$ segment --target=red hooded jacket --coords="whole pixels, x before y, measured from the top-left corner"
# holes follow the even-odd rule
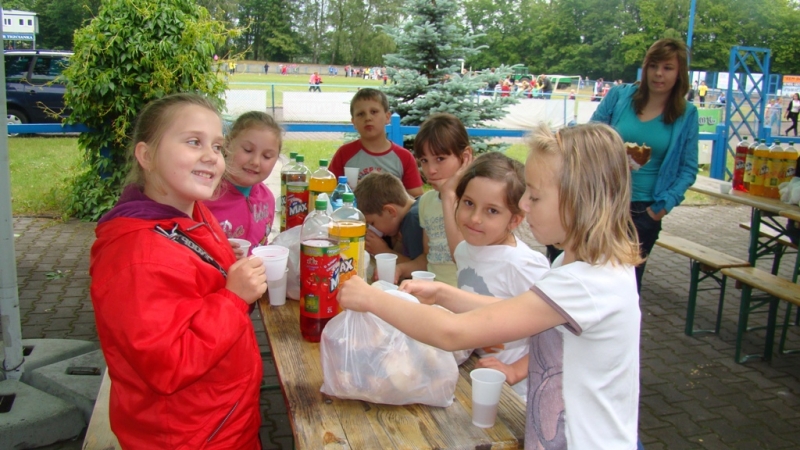
[[[226,270],[235,262],[235,257],[217,221],[201,202],[196,203],[192,218],[169,206],[152,201],[134,187],[128,187],[113,210],[99,221],[91,254],[91,293],[99,336],[112,383],[109,414],[111,427],[124,449],[259,449],[259,389],[262,377],[262,363],[246,302],[226,288],[226,279],[218,269],[201,259],[194,251],[154,231],[156,224],[169,231],[176,225]]]

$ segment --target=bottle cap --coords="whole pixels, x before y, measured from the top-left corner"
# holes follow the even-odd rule
[[[290,159],[295,159],[298,154],[297,152],[290,152],[289,157],[290,155]]]
[[[345,176],[339,176],[338,179],[338,183],[341,184],[346,184],[347,182],[347,177]]]
[[[304,162],[304,155],[302,155],[298,154],[296,157],[296,162]]]
[[[315,201],[315,209],[319,211],[326,211],[327,209],[327,200],[325,199],[321,199],[317,198]]]
[[[342,198],[344,202],[353,202],[354,200],[354,194],[350,192],[345,192],[347,193],[343,193]]]
[[[328,160],[326,159],[320,159],[319,162],[319,166],[328,166]]]

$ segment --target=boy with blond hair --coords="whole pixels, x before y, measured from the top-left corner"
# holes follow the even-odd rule
[[[353,97],[350,104],[351,120],[361,139],[345,144],[338,149],[330,162],[329,169],[337,177],[345,175],[344,167],[355,167],[359,169],[358,178],[360,179],[372,172],[387,172],[399,178],[409,195],[415,198],[423,194],[421,177],[414,156],[406,149],[390,141],[387,137],[385,127],[390,122],[391,114],[386,94],[376,89],[366,88],[359,90]]]
[[[366,240],[366,249],[370,254],[389,253],[394,253],[398,255],[398,262],[415,260],[426,261],[427,253],[423,243],[423,232],[419,220],[418,201],[410,197],[399,179],[390,173],[384,172],[372,172],[359,181],[354,192],[358,206],[364,215],[368,224],[384,236],[395,237],[399,236],[402,244],[402,252],[396,252],[376,233],[372,229],[368,230]],[[407,276],[411,274],[400,274]]]

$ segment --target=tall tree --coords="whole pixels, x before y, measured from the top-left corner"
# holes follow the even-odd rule
[[[175,92],[199,92],[218,102],[226,84],[213,67],[214,46],[232,35],[222,24],[211,19],[207,11],[192,0],[104,0],[97,16],[87,25],[75,33],[75,53],[64,73],[67,81],[65,103],[72,111],[65,122],[86,124],[92,131],[80,135],[78,145],[84,153],[87,170],[76,177],[71,187],[70,212],[87,220],[96,220],[115,203],[127,171],[127,147],[134,120],[144,105],[152,100]]]
[[[485,121],[501,118],[506,114],[505,106],[517,101],[511,97],[476,97],[476,93],[488,80],[498,81],[503,73],[508,73],[508,69],[502,66],[497,73],[486,72],[473,75],[460,75],[460,62],[482,50],[474,45],[477,36],[463,33],[456,24],[457,3],[453,0],[410,0],[402,9],[408,18],[400,27],[383,26],[383,30],[397,42],[397,53],[384,55],[389,75],[396,83],[385,88],[384,92],[389,96],[392,109],[401,116],[401,123],[408,125],[419,125],[431,114],[441,112],[454,114],[468,127],[482,126]],[[478,152],[486,148],[481,140],[475,139]]]
[[[38,16],[39,26],[38,46],[42,48],[55,49],[73,49],[73,35],[76,29],[82,27],[84,23],[97,14],[101,0],[36,0],[34,7]]]

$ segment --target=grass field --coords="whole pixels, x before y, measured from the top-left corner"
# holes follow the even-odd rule
[[[306,92],[309,88],[309,75],[304,75],[254,74],[243,73],[229,76],[228,80],[230,89],[239,90],[262,90],[266,92],[268,107],[283,107],[283,93],[287,91],[295,91]],[[363,87],[371,87],[376,88],[382,85],[383,81],[373,80],[365,80],[361,78],[339,76],[333,77],[327,77],[323,75],[323,84],[319,86],[323,92],[353,92]]]
[[[64,209],[66,194],[69,180],[80,171],[82,158],[77,146],[77,137],[14,137],[8,139],[10,162],[12,205],[12,215],[17,216],[45,216],[59,218],[64,218],[66,213]],[[311,171],[317,170],[319,159],[330,159],[341,144],[339,140],[286,140],[284,144],[284,153],[296,151],[304,155]],[[522,144],[514,144],[505,152],[509,157],[524,162],[527,155],[527,148]],[[707,204],[711,201],[708,197],[688,191],[685,204]],[[701,170],[699,174],[707,176],[708,170]]]

